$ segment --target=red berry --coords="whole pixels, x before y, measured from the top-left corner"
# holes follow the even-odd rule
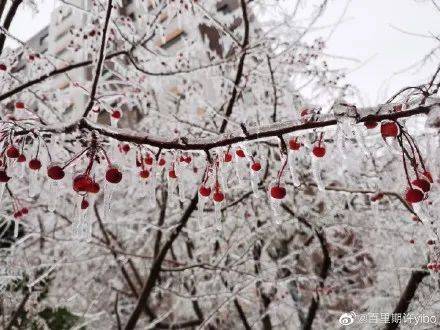
[[[399,128],[397,124],[395,122],[389,121],[387,122],[382,122],[381,125],[381,134],[383,138],[390,137],[394,137],[398,136],[399,132]]]
[[[220,191],[216,191],[213,195],[213,200],[216,202],[222,202],[224,199],[224,194]]]
[[[427,180],[423,179],[417,179],[412,181],[412,185],[413,185],[421,189],[425,193],[429,191],[431,186],[429,182]]]
[[[41,166],[41,161],[37,159],[31,159],[29,162],[29,168],[33,170],[38,170],[40,169],[42,165]]]
[[[111,183],[119,183],[122,179],[122,174],[117,167],[109,167],[106,172],[106,180]]]
[[[211,192],[211,188],[210,187],[202,186],[199,188],[199,192],[202,196],[206,197],[210,196]]]
[[[128,153],[130,150],[130,145],[128,144],[123,144],[121,148],[124,153]]]
[[[177,178],[177,176],[175,170],[170,170],[169,173],[169,177],[171,178],[175,178],[173,179]]]
[[[322,146],[314,146],[312,151],[315,156],[320,158],[324,156],[326,153],[326,149]]]
[[[5,183],[9,181],[10,179],[11,178],[7,175],[5,170],[0,170],[0,181],[1,183]]]
[[[261,164],[259,162],[255,162],[251,165],[251,169],[254,171],[259,171],[261,168]]]
[[[139,173],[139,176],[142,178],[146,179],[148,178],[150,174],[148,170],[147,169],[143,169],[145,170],[141,170]]]
[[[272,198],[279,199],[283,199],[286,195],[286,189],[283,187],[279,186],[275,186],[273,187],[272,187],[270,192],[272,197]]]
[[[19,150],[14,146],[13,147],[12,145],[8,147],[6,153],[7,157],[12,158],[18,158],[20,154]]]
[[[18,211],[13,214],[14,218],[18,218],[22,216],[22,212],[20,211]]]
[[[236,155],[241,158],[244,158],[245,156],[245,154],[243,150],[241,149],[237,149],[236,151]]]
[[[152,165],[153,163],[153,158],[149,155],[147,155],[145,159],[145,163],[148,165]]]
[[[25,107],[24,103],[22,102],[16,102],[15,107],[17,109],[24,109]]]
[[[161,158],[158,163],[159,166],[164,166],[166,163],[165,159],[163,158]]]
[[[364,122],[364,126],[368,129],[375,129],[373,128],[377,127],[378,123],[375,121],[372,120],[368,120]]]
[[[60,180],[64,178],[65,174],[65,173],[62,167],[58,165],[52,165],[48,167],[47,172],[48,175],[51,179],[56,180]]]
[[[431,270],[435,268],[434,263],[428,263],[427,266],[427,268]]]
[[[89,206],[89,202],[85,199],[83,199],[81,203],[81,209],[83,209],[83,210],[88,208]]]
[[[113,110],[111,117],[112,115],[112,118],[116,119],[120,119],[122,115],[120,111],[119,110],[115,110],[114,112]]]
[[[230,153],[226,153],[224,158],[224,162],[231,162],[232,158],[232,154]]]
[[[6,65],[4,64],[0,64],[0,71],[6,71],[7,69]]]
[[[100,185],[96,182],[92,182],[92,184],[90,186],[88,191],[91,193],[98,193],[100,190]]]
[[[289,148],[292,150],[299,150],[301,146],[301,145],[297,140],[297,138],[293,138],[289,140]]]
[[[73,180],[73,187],[74,191],[79,192],[88,192],[92,189],[93,181],[91,177],[86,174],[78,174]]]
[[[26,158],[24,154],[20,154],[18,158],[17,157],[17,162],[21,163],[26,162]]]
[[[406,193],[405,198],[405,200],[409,203],[417,203],[423,200],[424,196],[424,194],[421,190],[417,189],[413,189],[409,188]]]
[[[22,214],[28,214],[28,210],[26,207],[21,210]]]
[[[413,240],[412,238],[409,242],[412,244],[416,243],[415,242],[414,238]]]
[[[433,240],[428,240],[427,243],[429,245],[434,245],[435,243],[435,241]]]

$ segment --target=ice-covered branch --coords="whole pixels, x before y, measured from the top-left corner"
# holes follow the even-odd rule
[[[203,151],[249,141],[272,138],[276,138],[285,134],[314,129],[325,128],[337,125],[337,120],[330,116],[322,116],[320,120],[301,123],[291,121],[283,122],[256,127],[247,127],[247,135],[244,134],[242,130],[229,133],[222,134],[217,137],[193,140],[186,137],[182,137],[178,139],[168,139],[152,135],[125,129],[112,128],[101,124],[94,123],[87,119],[83,119],[78,127],[94,130],[104,136],[110,137],[120,141],[130,142],[138,144],[142,144],[164,149]],[[364,123],[370,121],[396,120],[402,118],[423,114],[428,114],[431,110],[439,107],[439,103],[433,103],[430,105],[422,106],[418,106],[406,111],[366,115],[357,120],[358,123]],[[378,108],[358,109],[369,111],[366,113],[371,113]]]

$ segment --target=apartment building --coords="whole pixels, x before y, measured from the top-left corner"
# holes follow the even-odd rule
[[[86,24],[88,18],[86,13],[73,7],[87,10],[89,4],[89,0],[68,0],[73,5],[69,6],[64,4],[54,9],[51,18],[51,22],[48,28],[48,54],[53,57],[54,62],[60,66],[87,60],[84,50],[80,48],[75,50],[69,47],[72,42],[74,37],[71,31]],[[72,88],[72,85],[78,82],[80,83],[88,80],[88,75],[87,68],[79,68],[64,75],[60,75],[54,78],[51,82],[53,88],[59,91],[64,103],[65,109],[63,115],[67,120],[74,116],[77,112],[83,110],[86,106],[87,102],[87,98],[83,91],[77,88]]]
[[[152,13],[160,13],[159,19],[163,27],[151,43],[165,56],[173,56],[186,46],[184,40],[199,37],[208,45],[205,53],[197,56],[204,57],[207,63],[215,57],[224,58],[231,50],[218,28],[213,24],[200,24],[196,27],[193,22],[182,22],[175,17],[171,17],[167,8],[163,9],[160,0],[148,0],[147,8],[143,7],[143,2],[136,0],[125,0],[120,13],[129,18],[141,34],[144,27],[145,11]],[[49,26],[40,31],[26,42],[27,46],[38,53],[47,55],[51,62],[58,67],[82,61],[87,59],[87,55],[84,49],[72,49],[71,44],[76,36],[70,32],[77,31],[88,24],[90,18],[86,11],[90,5],[90,0],[70,0],[71,6],[63,4],[55,9],[51,16],[51,22]],[[52,88],[56,89],[62,101],[63,112],[59,114],[63,119],[68,120],[75,116],[79,111],[83,111],[87,105],[88,99],[83,90],[74,86],[75,83],[81,83],[86,87],[93,77],[93,67],[75,69],[67,74],[60,75],[51,80]],[[221,19],[221,15],[230,15],[240,9],[239,0],[219,0],[215,7],[215,15]],[[181,94],[178,82],[169,77],[165,83],[169,92],[159,96],[159,102],[161,98],[168,100],[177,97]],[[137,122],[141,116],[139,109],[129,109],[133,110],[130,116],[120,121],[120,126],[131,126],[130,122]],[[233,31],[241,25],[241,15],[236,14],[236,18],[228,28]],[[108,114],[103,112],[99,120],[106,123],[110,122]],[[120,65],[128,65],[128,60],[122,57],[117,59]],[[20,69],[26,69],[26,61],[21,60],[22,64]],[[107,68],[104,68],[103,76],[109,75]],[[111,84],[105,88],[112,89]]]

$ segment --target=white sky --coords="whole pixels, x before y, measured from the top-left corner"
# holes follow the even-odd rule
[[[439,42],[429,38],[417,37],[400,32],[396,28],[414,33],[427,35],[440,34],[440,11],[436,10],[431,0],[354,0],[350,1],[342,0],[331,0],[325,15],[321,20],[317,22],[317,26],[335,23],[340,17],[348,3],[347,11],[341,23],[334,32],[328,42],[326,52],[332,54],[355,58],[361,62],[341,61],[334,61],[333,65],[353,69],[347,77],[348,81],[359,89],[364,105],[371,104],[386,100],[386,96],[391,94],[402,87],[424,81],[440,62],[438,57],[428,63],[422,68],[418,67],[402,74],[394,75],[423,58]],[[37,15],[28,10],[20,10],[9,32],[21,39],[26,40],[46,25],[55,6],[56,0],[45,0],[40,2],[40,11]],[[433,0],[440,4],[440,0]],[[324,35],[329,35],[329,30]]]

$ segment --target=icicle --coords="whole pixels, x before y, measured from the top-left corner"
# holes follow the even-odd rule
[[[250,177],[251,185],[255,198],[259,198],[260,197],[260,193],[258,189],[258,185],[260,181],[259,171],[256,171],[250,170]]]
[[[56,208],[58,202],[58,198],[52,198],[52,197],[57,195],[57,193],[59,190],[59,185],[58,181],[54,180],[51,180],[49,183],[49,187],[47,192],[49,197],[48,207],[48,211],[50,212],[54,212]]]
[[[202,225],[204,218],[204,207],[207,201],[207,198],[203,196],[199,193],[198,196],[199,196],[198,201],[198,205],[197,224],[197,230],[201,230],[203,229],[203,225]]]
[[[341,128],[338,121],[338,123],[337,128],[335,134],[336,146],[339,152],[339,155],[342,155],[343,158],[346,158],[347,152],[346,154],[345,147],[345,138]]]
[[[26,164],[24,161],[22,164],[21,162],[17,168],[17,173],[16,171],[17,178],[21,178],[20,179],[24,177],[25,170],[25,166]]]
[[[183,203],[185,200],[185,194],[184,179],[184,175],[183,171],[184,169],[180,164],[176,164],[175,166],[175,170],[178,178],[177,183],[178,192],[179,196],[179,200]]]
[[[7,159],[7,164],[8,164],[5,170],[6,170],[6,174],[10,177],[14,177],[15,175],[15,168],[16,160],[14,159]]]
[[[18,238],[19,230],[19,225],[18,220],[14,220],[14,237],[17,238]]]
[[[238,181],[238,186],[240,187],[244,187],[245,177],[245,170],[243,167],[242,161],[240,160],[239,159],[236,163],[235,170]]]
[[[288,155],[289,170],[291,175],[292,181],[294,186],[296,187],[300,186],[300,182],[299,178],[295,169],[295,166],[297,162],[297,158],[296,154],[297,152],[290,151]]]
[[[220,183],[224,192],[227,193],[229,189],[228,190],[227,180],[225,179],[230,171],[231,165],[228,163],[223,162],[221,166],[219,168],[219,177]]]
[[[111,114],[110,119],[111,117],[111,127],[115,127],[116,128],[118,126],[119,118],[114,118]]]
[[[354,135],[361,150],[367,157],[369,154],[365,144],[365,140],[363,135],[358,126],[357,125],[353,125],[353,129]]]
[[[29,174],[29,197],[35,197],[40,191],[40,183],[38,177],[38,171],[31,170]]]
[[[109,184],[105,183],[104,188],[104,218],[106,222],[110,222],[110,218],[112,203],[112,199],[113,193],[115,189],[116,188],[114,184]]]
[[[153,163],[153,165],[152,169],[151,167],[150,178],[147,184],[147,197],[149,204],[152,208],[155,208],[156,206],[156,168]]]
[[[0,183],[0,203],[3,197],[4,192],[6,185],[5,183]]]
[[[277,225],[280,225],[281,223],[280,218],[282,210],[281,209],[281,201],[280,199],[272,198],[269,193],[269,199],[271,208],[274,216],[273,217],[274,220]]]
[[[79,240],[90,241],[92,232],[92,225],[89,214],[90,206],[86,209],[82,209],[81,206],[83,198],[81,196],[78,201],[76,208],[76,213],[74,222],[72,223],[73,237]]]
[[[219,231],[223,230],[222,229],[222,210],[221,212],[222,206],[222,202],[214,202],[215,216],[215,228]]]
[[[325,186],[322,180],[321,173],[321,167],[320,160],[318,160],[318,158],[312,155],[311,158],[311,162],[312,172],[317,185],[318,189],[322,191],[325,190]]]
[[[176,179],[168,176],[168,184],[167,182],[168,195],[170,202],[171,205],[174,205],[177,199],[176,188],[177,188]]]

